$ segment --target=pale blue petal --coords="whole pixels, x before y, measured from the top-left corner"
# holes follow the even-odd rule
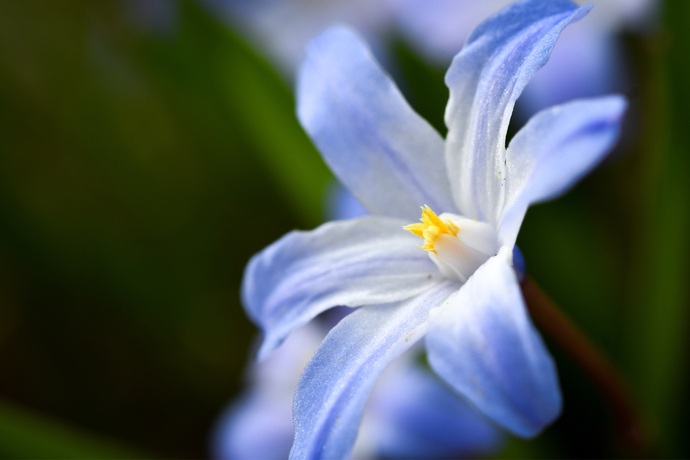
[[[395,382],[391,381],[381,382],[372,395],[371,406],[366,409],[375,413],[381,427],[378,442],[378,453],[385,458],[431,458],[435,459],[486,456],[497,451],[504,438],[503,433],[435,376],[411,364],[395,374]]]
[[[221,416],[214,429],[210,443],[210,451],[213,459],[242,460],[282,460],[287,458],[292,445],[293,433],[290,398],[272,398],[267,394],[257,391],[247,394],[239,400],[230,405]]]
[[[444,142],[440,135],[408,105],[394,83],[375,61],[368,49],[352,31],[341,26],[328,30],[309,44],[307,58],[300,70],[297,89],[297,109],[299,120],[318,148],[333,172],[371,214],[404,218],[412,222],[418,220],[420,213],[419,207],[426,204],[438,212],[455,212],[444,162]]]
[[[567,0],[527,0],[514,3],[482,23],[473,31],[461,52],[454,58],[446,77],[446,83],[450,90],[450,98],[445,115],[448,132],[446,144],[446,160],[455,202],[463,215],[496,224],[503,196],[504,165],[506,133],[515,102],[532,75],[545,64],[560,32],[570,23],[584,16],[592,5],[580,7]]]
[[[623,97],[614,95],[595,99],[576,101],[542,111],[533,117],[512,140],[506,155],[507,178],[505,182],[506,206],[500,221],[499,236],[503,244],[513,244],[529,204],[554,198],[567,190],[599,163],[609,151],[618,138],[621,123],[627,104]]]
[[[303,460],[310,459],[342,459],[348,456],[354,444],[365,404],[379,375],[393,360],[419,340],[426,333],[428,313],[430,309],[441,304],[459,286],[449,281],[430,289],[418,297],[399,303],[362,308],[345,317],[328,335],[304,371],[297,388],[294,405],[295,439],[290,458]]]
[[[400,301],[416,295],[441,281],[442,277],[426,253],[418,248],[419,239],[401,228],[407,222],[391,218],[367,216],[357,219],[327,223],[312,231],[292,231],[253,257],[246,268],[242,289],[243,304],[248,315],[262,330],[265,338],[258,356],[262,359],[283,341],[293,329],[308,322],[321,312],[338,305],[354,307]]]
[[[456,295],[449,298],[449,304],[431,311],[429,331],[426,340],[429,363],[434,370],[485,414],[499,424],[521,437],[534,437],[561,412],[561,396],[554,362],[528,316],[516,277],[510,262],[512,247],[504,246],[499,253],[478,269]]]

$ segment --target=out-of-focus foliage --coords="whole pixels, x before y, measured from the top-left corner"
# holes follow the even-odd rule
[[[686,173],[690,168],[690,139],[688,111],[690,104],[690,88],[687,83],[690,78],[690,32],[686,24],[690,15],[690,4],[677,0],[667,2],[664,33],[653,42],[647,44],[649,61],[637,60],[648,88],[643,108],[647,125],[639,147],[645,149],[646,161],[640,165],[643,172],[638,193],[642,215],[646,220],[637,237],[638,258],[635,262],[639,271],[633,285],[631,304],[635,313],[627,354],[642,402],[653,418],[663,453],[669,456],[690,456],[690,441],[687,436],[690,426],[689,358],[690,286],[688,279],[690,272],[690,185]]]
[[[322,200],[330,174],[295,119],[292,92],[263,59],[197,2],[169,0],[168,21],[148,29],[137,17],[137,1],[106,0],[0,1],[0,398],[14,405],[0,408],[0,457],[42,457],[205,456],[208,429],[225,403],[240,390],[242,371],[254,331],[241,309],[238,292],[243,269],[248,257],[292,228],[311,228],[321,222]],[[671,0],[666,3],[662,31],[646,38],[628,38],[627,43],[636,71],[626,92],[632,103],[626,137],[610,160],[563,199],[536,207],[528,214],[519,242],[532,274],[562,307],[623,369],[658,441],[652,455],[688,457],[688,346],[690,186],[684,175],[689,168],[690,46],[690,5],[684,0]],[[512,441],[503,456],[526,458],[624,455],[614,447],[610,414],[588,379],[553,345],[566,400],[563,417],[535,441]],[[427,66],[400,40],[395,51],[396,76],[414,107],[440,130],[447,94],[440,69]],[[39,451],[35,439],[48,440]]]
[[[330,174],[295,120],[292,93],[263,61],[193,1],[178,2],[175,21],[162,32],[137,28],[125,1],[0,2],[0,353],[0,387],[3,397],[151,451],[171,457],[204,456],[208,425],[236,390],[253,332],[239,305],[239,285],[244,264],[254,251],[294,227],[312,227],[321,221],[322,190]]]
[[[139,458],[151,458],[151,455],[133,451],[101,436],[85,432],[81,429],[76,429],[63,421],[59,422],[38,416],[18,407],[5,403],[0,403],[0,448],[3,458],[51,458],[55,459],[92,458],[106,459]]]

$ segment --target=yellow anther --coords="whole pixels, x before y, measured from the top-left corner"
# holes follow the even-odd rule
[[[424,238],[426,244],[419,247],[428,251],[436,253],[434,246],[434,242],[443,234],[448,234],[456,236],[459,230],[457,226],[448,220],[443,220],[438,217],[429,206],[425,205],[422,209],[421,223],[417,223],[408,225],[403,228],[417,236]]]

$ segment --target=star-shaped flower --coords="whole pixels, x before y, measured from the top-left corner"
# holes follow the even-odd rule
[[[591,10],[591,5],[580,7],[567,0],[524,0],[507,7],[478,26],[452,64],[445,78],[451,93],[445,117],[449,132],[445,140],[413,111],[355,34],[344,28],[332,28],[312,42],[300,73],[298,88],[298,117],[333,171],[373,216],[328,223],[310,232],[291,232],[251,259],[244,276],[243,297],[247,312],[265,335],[258,359],[264,358],[295,329],[336,304],[359,308],[332,329],[303,371],[294,400],[295,437],[291,458],[345,458],[352,448],[366,401],[380,373],[396,358],[424,336],[429,364],[435,372],[491,419],[521,437],[535,436],[561,412],[561,397],[554,363],[526,312],[512,260],[517,233],[529,205],[560,195],[597,164],[617,139],[626,102],[620,95],[576,101],[537,113],[505,148],[506,134],[514,103],[531,76],[545,63],[561,30]],[[419,206],[424,206],[421,225],[412,223],[419,218]]]

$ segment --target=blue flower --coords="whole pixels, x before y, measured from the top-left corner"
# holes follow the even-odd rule
[[[490,454],[500,446],[503,436],[497,429],[431,374],[416,365],[417,348],[407,352],[387,369],[377,383],[363,416],[363,427],[353,450],[352,458],[362,459],[381,458],[452,458]],[[330,324],[321,317],[295,330],[281,347],[266,360],[251,365],[249,369],[250,387],[238,400],[232,403],[221,417],[214,431],[211,448],[213,459],[284,459],[288,457],[293,440],[292,401],[301,371],[328,331]]]
[[[383,369],[424,337],[429,365],[437,374],[487,416],[520,437],[533,437],[560,414],[561,398],[555,364],[527,315],[511,257],[519,228],[529,205],[558,196],[599,163],[616,141],[626,103],[620,95],[575,101],[538,112],[505,147],[507,128],[514,104],[530,77],[545,63],[560,32],[570,23],[583,17],[592,6],[579,7],[568,0],[528,0],[515,3],[480,24],[454,59],[445,79],[451,93],[445,116],[448,132],[445,140],[408,106],[401,94],[354,33],[344,28],[330,29],[311,43],[298,82],[298,118],[335,174],[372,216],[329,223],[309,232],[292,231],[251,259],[246,269],[242,294],[247,313],[265,335],[258,357],[264,360],[292,331],[335,305],[359,307],[330,331],[302,373],[293,402],[295,435],[291,458],[346,458],[353,445],[367,399]],[[423,206],[422,223],[413,224]]]

